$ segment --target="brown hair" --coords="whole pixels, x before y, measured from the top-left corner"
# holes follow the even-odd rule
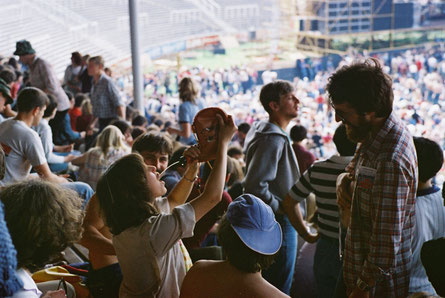
[[[273,82],[267,84],[267,85],[263,86],[260,92],[260,101],[268,114],[272,111],[269,105],[271,101],[279,103],[281,95],[286,95],[294,90],[292,86],[288,81],[278,80]]]
[[[149,217],[160,213],[153,204],[154,199],[147,184],[146,166],[142,157],[138,154],[133,153],[119,159],[109,167],[109,168],[101,177],[98,182],[96,192],[104,219],[111,232],[116,235],[131,227],[139,225]]]
[[[83,212],[81,208],[82,202],[76,192],[56,184],[40,180],[29,180],[10,185],[3,189],[1,193],[1,199],[4,205],[5,217],[12,240],[17,251],[18,268],[26,268],[32,270],[42,267],[56,256],[68,246],[80,239],[82,231]]]
[[[198,94],[198,90],[195,83],[191,78],[187,77],[185,77],[180,81],[179,86],[179,98],[184,102],[189,101],[193,103],[194,105],[196,102],[196,98]]]
[[[145,151],[150,152],[158,152],[162,154],[168,154],[170,158],[171,154],[172,156],[173,147],[172,143],[170,139],[166,134],[158,132],[150,131],[149,133],[145,133],[137,137],[132,147],[132,151],[141,153]]]

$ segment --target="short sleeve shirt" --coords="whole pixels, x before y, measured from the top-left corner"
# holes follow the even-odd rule
[[[5,185],[23,180],[27,178],[30,172],[32,167],[38,166],[47,163],[42,143],[39,135],[22,121],[13,119],[9,119],[0,124],[0,143],[5,153],[5,157],[6,171],[4,179],[0,181],[0,185],[4,186]]]
[[[179,239],[192,236],[195,225],[195,213],[193,207],[188,203],[179,206],[170,211],[169,204],[167,198],[157,198],[155,204],[161,213],[151,217],[138,226],[129,228],[117,235],[113,236],[113,243],[123,274],[123,280],[120,290],[120,297],[179,297],[180,288],[186,273],[184,257],[179,244]]]
[[[188,101],[184,102],[179,106],[178,119],[179,124],[185,123],[189,123],[191,125],[195,116],[200,110],[204,108],[203,102],[201,100],[197,100],[196,104],[191,103],[193,102]],[[180,142],[187,145],[194,144],[197,142],[192,134],[189,138],[180,137]]]

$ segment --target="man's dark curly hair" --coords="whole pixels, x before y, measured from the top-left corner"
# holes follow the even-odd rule
[[[218,231],[218,240],[222,247],[230,264],[239,270],[244,272],[253,273],[267,269],[274,261],[276,254],[272,255],[264,255],[256,252],[247,247],[238,236],[225,216],[224,216],[221,221]]]
[[[52,260],[68,246],[80,239],[82,231],[83,212],[81,208],[82,202],[79,196],[74,191],[56,184],[35,179],[25,181],[8,186],[1,191],[0,196],[4,205],[5,219],[14,245],[17,251],[18,268],[25,268],[31,270],[39,269]]]
[[[333,74],[328,80],[327,89],[331,103],[340,104],[347,103],[360,114],[371,112],[375,112],[377,117],[387,117],[392,113],[393,99],[394,97],[392,87],[392,81],[389,75],[384,73],[379,61],[373,57],[363,62],[350,65],[344,66]]]

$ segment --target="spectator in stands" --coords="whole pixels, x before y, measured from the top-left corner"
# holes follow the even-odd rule
[[[149,132],[151,133],[146,133],[138,137],[133,144],[132,148],[132,152],[139,153],[143,158],[146,165],[155,166],[157,173],[162,173],[167,167],[169,163],[169,159],[172,154],[173,147],[171,141],[169,137],[163,133],[155,132]],[[168,189],[169,192],[172,189]]]
[[[131,134],[132,130],[132,129],[131,125],[127,121],[119,119],[120,120],[115,120],[111,121],[110,125],[116,126],[121,131],[124,136],[125,141],[129,147],[132,147],[134,141]]]
[[[274,257],[279,250],[282,242],[282,232],[279,224],[274,217],[274,213],[270,207],[253,195],[246,194],[239,197],[231,203],[220,225],[218,233],[218,238],[228,259],[224,261],[197,261],[187,274],[181,288],[181,297],[289,297],[281,292],[261,276],[261,272],[273,263]]]
[[[416,220],[416,226],[414,234],[412,249],[413,253],[413,261],[410,274],[409,294],[423,291],[435,296],[436,293],[427,276],[424,268],[421,262],[420,254],[423,243],[427,241],[440,238],[445,237],[445,209],[441,189],[431,182],[441,168],[444,160],[442,148],[434,141],[421,137],[415,137],[414,140],[418,161],[419,178],[416,202],[416,210],[415,214]]]
[[[4,218],[4,212],[3,203],[0,202],[0,296],[3,297],[11,296],[18,291],[23,287],[23,281],[16,276],[15,272],[17,268],[17,252],[12,242],[10,234]],[[5,172],[5,153],[0,145],[0,180],[3,179]]]
[[[371,58],[361,63],[355,63],[341,68],[329,78],[327,89],[330,101],[335,111],[335,120],[344,122],[349,139],[361,143],[352,161],[337,181],[337,201],[343,221],[349,225],[346,240],[344,266],[344,278],[348,295],[359,297],[369,296],[384,297],[404,297],[408,295],[410,276],[409,272],[412,259],[411,251],[415,219],[415,199],[418,181],[416,154],[412,138],[405,126],[393,111],[393,94],[391,78],[385,73],[376,59]]]
[[[145,117],[141,115],[137,115],[132,121],[132,126],[134,127],[138,127],[144,130],[145,130],[148,123],[148,121]]]
[[[55,144],[60,145],[69,145],[75,142],[85,138],[87,132],[77,132],[72,130],[71,124],[71,120],[68,112],[64,116],[65,118],[62,129],[56,129],[52,125],[53,130],[53,139]],[[70,110],[74,104],[74,97],[72,93],[68,91],[65,91],[69,99],[70,105]],[[55,118],[54,118],[49,122],[51,127]]]
[[[6,105],[10,105],[13,101],[10,94],[10,88],[8,84],[2,79],[0,77],[0,113],[3,113]],[[4,116],[0,114],[0,123],[1,123],[6,119],[3,117]]]
[[[17,95],[18,89],[18,87],[16,83],[17,79],[17,76],[12,67],[4,67],[0,72],[0,78],[7,86],[10,90],[10,97],[12,98],[11,102],[5,103],[4,109],[0,110],[0,121],[5,119],[4,118],[14,117],[16,116],[16,112],[12,110],[12,107],[14,99]]]
[[[81,65],[81,69],[79,72],[78,79],[81,83],[81,92],[86,94],[91,92],[93,77],[89,75],[87,67],[88,65],[88,61],[90,57],[89,55],[84,55],[82,58]]]
[[[204,104],[198,97],[198,89],[195,83],[192,78],[186,77],[180,81],[179,86],[179,97],[182,103],[179,105],[178,122],[180,128],[167,127],[167,131],[171,134],[177,134],[180,138],[180,142],[186,145],[191,145],[197,143],[193,135],[191,126],[193,122],[194,117],[200,110],[204,108]]]
[[[118,89],[112,79],[104,73],[103,69],[104,67],[104,59],[100,56],[96,56],[89,59],[88,64],[88,74],[93,77],[93,85],[91,89],[90,97],[93,108],[93,113],[96,121],[99,121],[99,131],[101,131],[114,120],[118,118],[125,120],[125,104],[119,93]]]
[[[86,95],[82,93],[79,93],[75,96],[74,101],[74,105],[69,111],[70,119],[71,123],[71,128],[75,131],[77,131],[76,122],[77,124],[77,118],[81,116],[82,114],[81,106],[84,100],[88,99],[87,95]]]
[[[81,201],[77,194],[73,191],[52,183],[36,180],[28,180],[8,186],[1,191],[1,200],[4,205],[5,219],[14,245],[17,251],[17,276],[23,281],[24,287],[12,297],[41,297],[42,292],[46,292],[50,285],[55,290],[59,281],[36,285],[32,279],[29,272],[43,267],[57,257],[64,249],[78,240],[81,236],[83,213],[81,209]],[[66,297],[63,290],[47,292],[43,297]],[[71,297],[75,293],[69,293]]]
[[[228,155],[229,156],[233,158],[238,160],[243,159],[244,154],[243,156],[242,148],[236,145],[229,147],[228,152],[227,151]]]
[[[298,161],[299,168],[301,173],[303,173],[313,164],[316,159],[314,155],[305,148],[302,143],[307,137],[307,131],[305,127],[301,125],[296,125],[291,128],[290,137],[293,142],[292,147],[294,151]]]
[[[104,73],[111,78],[112,78],[112,70],[110,68],[106,67],[104,69]]]
[[[144,130],[138,127],[133,127],[131,133],[132,139],[134,139],[134,140],[138,137],[146,132],[146,130]]]
[[[86,204],[93,192],[89,186],[81,182],[68,183],[66,179],[52,173],[48,165],[42,143],[38,135],[31,127],[38,125],[48,104],[48,99],[47,95],[37,88],[31,87],[27,87],[19,93],[17,101],[18,113],[16,117],[6,120],[0,124],[0,143],[4,150],[6,155],[6,171],[5,178],[0,183],[3,186],[29,178],[32,167],[40,178],[52,182],[59,183],[63,183],[63,186],[75,190],[84,200],[84,204]]]
[[[275,81],[262,87],[260,95],[260,102],[269,115],[268,121],[255,122],[246,137],[244,149],[246,161],[246,175],[244,181],[245,193],[254,194],[270,206],[275,213],[283,231],[283,244],[280,251],[275,259],[275,263],[267,270],[262,272],[265,279],[285,293],[289,295],[291,286],[297,251],[297,235],[289,220],[287,215],[283,213],[282,202],[290,188],[300,176],[297,160],[291,146],[289,136],[285,131],[290,121],[298,116],[298,108],[300,101],[295,97],[292,85],[285,81]],[[290,207],[283,211],[291,215],[295,212],[295,208]]]
[[[244,144],[246,136],[251,127],[248,123],[244,122],[240,124],[239,124],[238,128],[236,141],[238,141],[239,145],[244,148]]]
[[[30,127],[38,125],[48,104],[48,97],[39,89],[32,87],[28,87],[20,92],[17,100],[18,114],[16,118],[6,120],[0,124],[0,141],[6,155],[6,171],[5,178],[0,183],[2,185],[23,180],[28,177],[32,166],[37,173],[41,177],[52,182],[67,183],[67,179],[54,175],[49,169],[41,141],[37,133]]]
[[[108,298],[118,298],[120,285],[122,280],[122,274],[112,241],[112,235],[108,226],[104,222],[100,209],[99,202],[97,196],[93,195],[88,204],[83,224],[84,231],[80,240],[80,244],[86,247],[89,251],[89,256],[90,266],[86,283],[89,290],[93,297]]]
[[[53,173],[58,173],[67,170],[68,166],[68,163],[74,159],[76,155],[70,154],[73,148],[73,145],[58,146],[53,144],[52,132],[48,122],[55,116],[57,105],[56,99],[52,95],[48,94],[48,105],[47,105],[42,118],[38,125],[32,127],[38,134],[41,140],[43,147],[46,159],[50,168]],[[67,153],[66,154],[58,155],[52,151]]]
[[[77,131],[87,131],[93,125],[91,125],[94,120],[94,117],[92,113],[92,107],[90,99],[86,98],[82,103],[80,108],[81,110],[81,114],[76,120],[76,127]]]
[[[16,82],[16,75],[14,70],[10,67],[4,66],[4,67],[0,72],[0,79],[3,79],[10,88],[15,80]]]
[[[19,91],[22,86],[23,80],[23,73],[17,70],[15,71],[16,79],[12,84],[11,89],[11,96],[14,100],[16,98]]]
[[[72,164],[80,167],[79,172],[79,181],[82,181],[88,184],[95,190],[99,178],[113,162],[130,152],[130,148],[125,144],[124,137],[119,129],[115,126],[109,125],[98,135],[96,142],[96,146],[80,156],[72,160]]]
[[[183,146],[181,146],[174,152],[173,153],[169,159],[168,165],[168,169],[165,171],[161,177],[161,180],[164,181],[167,190],[166,194],[167,196],[170,192],[183,176],[184,175],[186,168],[184,164],[184,166],[180,164],[173,165],[174,163],[179,162],[181,157],[182,157],[184,152],[187,147]]]
[[[236,129],[233,119],[229,118],[225,124],[222,118],[218,117],[220,128],[219,143],[216,163],[204,192],[197,198],[189,203],[184,203],[189,194],[198,169],[197,159],[200,151],[193,147],[184,153],[193,160],[183,178],[167,198],[158,198],[165,194],[166,190],[154,166],[146,166],[140,154],[131,154],[122,158],[113,164],[110,168],[101,178],[98,184],[97,194],[102,212],[106,223],[113,235],[113,243],[123,274],[123,280],[120,290],[120,296],[141,296],[178,297],[180,287],[186,272],[185,251],[181,249],[179,240],[184,237],[191,236],[194,225],[200,218],[219,202],[223,189],[226,166],[226,154],[227,146]]]
[[[317,242],[313,265],[317,292],[317,297],[334,297],[334,292],[341,268],[342,263],[339,257],[339,239],[341,235],[339,228],[339,214],[336,199],[336,180],[339,175],[344,172],[346,167],[351,161],[355,151],[356,145],[347,138],[345,125],[340,125],[336,130],[334,136],[334,142],[340,155],[334,155],[326,160],[321,161],[317,161],[310,166],[291,189],[288,195],[290,198],[297,201],[297,206],[313,192],[316,196],[318,233],[314,235],[308,232],[299,208],[296,208],[296,217],[289,217],[292,224],[301,237],[306,241],[310,243]]]
[[[16,43],[16,50],[14,54],[20,56],[20,62],[28,66],[29,68],[29,81],[31,86],[38,88],[48,94],[52,94],[57,100],[57,112],[50,124],[53,130],[53,135],[56,137],[62,134],[72,132],[71,128],[69,124],[70,123],[69,116],[67,116],[68,110],[70,107],[69,99],[62,87],[51,65],[46,61],[36,56],[36,52],[32,47],[30,42],[26,40],[21,40]],[[65,144],[60,144],[55,141],[55,144],[60,145],[67,145]],[[69,131],[65,130],[69,127]]]
[[[80,73],[82,66],[82,57],[80,53],[78,52],[73,52],[71,55],[71,64],[67,66],[65,72],[63,81],[63,85],[66,90],[71,92],[75,95],[81,91],[81,83],[78,77]]]

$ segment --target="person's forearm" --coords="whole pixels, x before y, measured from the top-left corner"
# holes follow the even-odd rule
[[[179,181],[174,188],[173,188],[168,196],[169,201],[174,203],[176,205],[180,205],[184,203],[187,199],[190,194],[194,184],[195,179],[197,176],[198,166],[190,166],[186,171],[183,177]]]
[[[287,216],[292,225],[301,237],[303,237],[307,236],[308,232],[304,223],[303,217],[300,210],[300,202],[293,200],[288,194],[283,201],[282,204],[283,210],[284,212]]]
[[[118,106],[117,111],[117,113],[118,117],[124,120],[126,119],[125,114],[125,106]]]
[[[340,222],[343,227],[348,228],[349,226],[351,214],[351,210],[347,208],[343,208],[339,207],[340,218]]]
[[[203,195],[209,195],[213,193],[219,194],[219,200],[221,200],[221,196],[224,189],[224,184],[219,181],[225,181],[226,170],[227,158],[227,153],[228,144],[224,143],[218,148],[217,157],[215,161],[215,164],[210,174],[208,179],[204,190]]]

